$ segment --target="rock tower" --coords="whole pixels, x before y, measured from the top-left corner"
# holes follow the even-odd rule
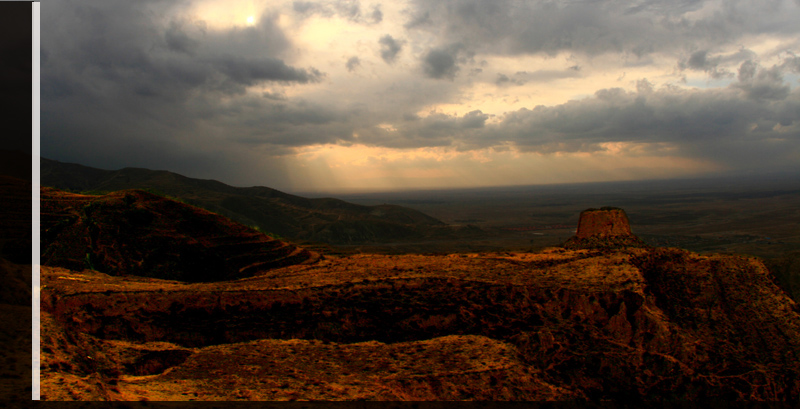
[[[623,209],[612,207],[603,207],[599,209],[590,208],[581,212],[576,234],[565,243],[564,247],[573,249],[592,248],[646,247],[644,243],[632,233],[627,215]]]

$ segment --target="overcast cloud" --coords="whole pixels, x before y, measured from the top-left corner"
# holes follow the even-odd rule
[[[380,54],[382,59],[389,64],[393,63],[397,55],[402,49],[402,42],[394,39],[388,34],[380,38],[379,43],[381,46],[381,50]]]
[[[386,180],[406,180],[401,187],[541,183],[585,180],[592,174],[611,179],[731,172],[800,171],[800,4],[795,0],[747,1],[578,1],[458,0],[392,2],[370,1],[123,1],[51,0],[42,4],[42,153],[44,157],[111,169],[132,166],[167,169],[194,177],[212,178],[236,185],[264,185],[287,190],[393,188]],[[574,180],[532,174],[532,163],[558,160],[577,169]],[[649,162],[661,164],[658,173],[643,171]],[[473,171],[502,168],[502,177]]]

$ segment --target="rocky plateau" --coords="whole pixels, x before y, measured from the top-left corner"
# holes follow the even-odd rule
[[[471,253],[432,255],[321,255],[270,237],[206,211],[140,191],[123,191],[103,196],[83,196],[47,189],[42,191],[42,261],[41,392],[44,400],[622,400],[627,401],[710,399],[790,401],[800,399],[800,311],[758,259],[742,256],[697,254],[678,249],[646,247],[637,240],[622,209],[600,209],[582,214],[577,235],[563,247],[536,252]]]

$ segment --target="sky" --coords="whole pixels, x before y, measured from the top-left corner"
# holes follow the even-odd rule
[[[41,8],[41,156],[106,169],[133,167],[161,169],[238,186],[267,186],[290,192],[340,192],[471,187],[675,178],[734,173],[800,172],[800,0],[737,0],[541,1],[485,0],[402,1],[116,0],[43,0]]]

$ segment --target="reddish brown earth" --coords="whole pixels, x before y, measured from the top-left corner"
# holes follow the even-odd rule
[[[576,235],[569,239],[564,246],[571,249],[638,247],[645,247],[645,244],[632,233],[627,215],[623,209],[608,207],[597,209],[588,209],[581,212]]]
[[[346,400],[355,399],[406,400],[721,399],[796,400],[800,397],[800,316],[798,306],[772,282],[770,274],[757,259],[734,256],[701,256],[681,250],[623,247],[573,250],[554,248],[538,253],[486,253],[425,256],[362,255],[318,258],[310,262],[257,271],[236,280],[223,275],[198,282],[49,266],[42,266],[42,393],[44,399],[173,400]]]
[[[577,238],[587,238],[593,236],[609,237],[610,236],[632,236],[632,234],[628,218],[624,210],[616,208],[604,208],[600,209],[587,209],[581,213],[576,234]]]

